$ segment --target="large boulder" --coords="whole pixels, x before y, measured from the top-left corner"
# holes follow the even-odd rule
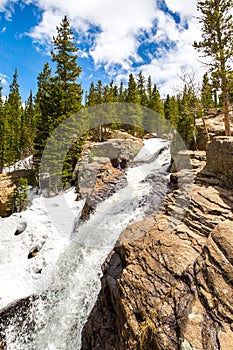
[[[82,350],[116,349],[121,350],[226,350],[231,349],[233,342],[233,274],[233,243],[232,239],[233,229],[233,191],[209,184],[209,178],[197,177],[193,186],[192,196],[183,220],[172,226],[175,219],[183,208],[184,201],[181,192],[178,196],[178,190],[168,194],[164,204],[164,211],[159,215],[155,213],[141,222],[136,223],[128,227],[121,235],[114,249],[109,256],[103,266],[102,288],[94,307],[83,330],[82,339]]]
[[[230,189],[233,189],[233,165],[232,167],[233,161],[233,137],[219,136],[220,137],[215,137],[212,141],[208,143],[207,147],[206,156],[206,166],[204,171],[207,175],[214,176],[220,180],[222,185]]]
[[[89,214],[93,212],[97,204],[114,193],[122,187],[126,186],[127,182],[125,174],[121,169],[114,168],[109,158],[103,157],[93,157],[92,162],[83,167],[81,172],[80,170],[78,174],[78,179],[77,186],[78,192],[77,199],[86,199],[85,204],[82,211],[81,219],[86,221],[89,217]]]
[[[14,191],[16,187],[15,183],[12,180],[8,175],[4,174],[0,174],[0,216],[4,217],[7,216],[11,213],[11,209],[9,205],[9,200],[11,195]]]
[[[196,126],[198,134],[197,147],[198,150],[206,150],[208,141],[210,140],[210,141],[216,136],[224,136],[225,134],[224,119],[224,115],[221,111],[219,114],[216,110],[215,112],[204,119],[204,124],[202,118],[197,118],[196,122]],[[208,130],[208,138],[207,135],[206,130]]]
[[[79,161],[75,169],[75,181],[77,193],[77,200],[86,199],[84,207],[82,211],[81,219],[85,220],[88,219],[90,213],[94,211],[97,204],[111,195],[127,184],[126,176],[124,171],[128,165],[134,158],[143,146],[143,141],[129,135],[129,138],[117,139],[111,139],[105,142],[97,143],[89,142],[85,146],[81,161]]]
[[[29,180],[30,178],[30,170],[24,169],[19,169],[21,170],[16,170],[6,174],[0,174],[0,216],[3,217],[9,216],[12,212],[12,206],[10,203],[10,199],[20,180],[20,178],[25,178]]]

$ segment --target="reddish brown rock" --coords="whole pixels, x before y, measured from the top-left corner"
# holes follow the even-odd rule
[[[215,350],[233,349],[233,211],[233,192],[212,184],[209,178],[201,175],[196,178],[192,191],[192,198],[185,213],[185,208],[181,206],[187,201],[181,200],[182,194],[178,188],[168,195],[165,201],[163,213],[158,216],[156,213],[142,222],[130,226],[124,231],[103,267],[102,288],[96,303],[83,330],[82,344],[82,350],[100,350],[104,349],[131,350],[176,350],[180,349]],[[197,164],[198,156],[192,158],[198,166],[194,167],[194,173],[203,167]],[[180,213],[186,214],[180,223]]]
[[[217,136],[224,136],[225,134],[224,118],[224,114],[221,112],[217,112],[216,109],[213,113],[208,116],[205,117],[205,124],[208,131],[209,139],[209,140],[207,138],[206,131],[203,121],[201,118],[197,118],[196,123],[196,125],[198,133],[198,139],[197,146],[198,150],[206,150],[207,145],[208,141],[212,141],[213,138]],[[232,121],[231,120],[231,124],[233,127]]]
[[[0,216],[4,217],[10,214],[11,210],[11,209],[9,206],[9,200],[10,196],[13,192],[16,187],[16,186],[8,175],[4,174],[0,174]]]
[[[83,154],[82,159],[78,164],[75,170],[76,176],[77,199],[86,199],[86,201],[82,213],[81,219],[86,220],[88,219],[90,213],[94,211],[97,204],[111,195],[127,184],[126,176],[124,171],[129,163],[133,160],[136,155],[143,146],[143,142],[141,140],[124,133],[122,137],[125,137],[122,139],[111,139],[105,142],[97,143],[90,142],[86,144]]]
[[[220,136],[222,137],[215,137],[212,141],[208,143],[207,148],[206,155],[207,157],[206,162],[206,166],[204,170],[206,175],[213,176],[220,180],[221,185],[229,189],[233,189],[233,165],[232,167],[233,161],[233,137]]]

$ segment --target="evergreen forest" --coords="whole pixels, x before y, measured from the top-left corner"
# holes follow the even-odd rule
[[[196,82],[195,74],[185,72],[181,78],[183,82],[183,89],[172,95],[168,95],[162,99],[156,83],[149,76],[145,77],[141,71],[137,76],[129,74],[127,83],[116,84],[112,79],[107,85],[100,80],[91,83],[88,91],[83,91],[80,75],[83,69],[78,65],[78,48],[75,43],[74,36],[67,16],[65,16],[57,30],[57,35],[53,37],[52,44],[51,59],[57,69],[53,70],[47,61],[44,65],[43,71],[38,74],[37,81],[37,91],[34,97],[30,91],[27,101],[23,105],[20,93],[20,87],[18,81],[18,69],[15,69],[9,89],[8,96],[2,96],[2,87],[0,87],[0,174],[5,167],[33,154],[33,166],[36,174],[44,148],[51,134],[62,122],[76,113],[97,105],[108,103],[131,103],[144,106],[154,111],[170,122],[179,133],[189,148],[195,148],[196,138],[198,137],[195,127],[196,118],[205,118],[211,112],[222,111],[229,114],[229,107],[233,102],[233,73],[226,67],[228,50],[224,55],[224,49],[220,48],[220,57],[216,51],[217,43],[214,48],[209,47],[211,42],[219,37],[217,32],[215,37],[208,34],[211,29],[206,27],[209,16],[214,16],[209,7],[210,1],[199,1],[200,21],[203,25],[203,42],[193,44],[198,51],[204,50],[205,55],[213,55],[216,59],[213,64],[204,75],[201,83]],[[75,163],[78,159],[84,141],[88,136],[97,137],[98,141],[102,141],[101,135],[94,131],[84,134],[76,140],[72,150],[68,152],[67,163],[64,167],[64,178],[69,180]],[[135,118],[136,127],[140,129],[145,123],[139,113]],[[136,128],[128,126],[126,131],[136,134]],[[123,129],[122,123],[110,125],[116,129]],[[148,131],[142,130],[141,135]],[[217,24],[218,18],[214,18]],[[228,19],[232,24],[232,18]],[[226,129],[226,135],[230,130]]]

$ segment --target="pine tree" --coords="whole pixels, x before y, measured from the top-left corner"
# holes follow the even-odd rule
[[[56,62],[57,65],[56,74],[54,81],[59,99],[60,115],[62,115],[64,119],[79,111],[82,105],[82,91],[81,84],[77,83],[77,78],[79,77],[82,70],[77,63],[78,54],[77,56],[78,49],[74,42],[74,38],[67,15],[66,17],[65,15],[60,26],[61,27],[57,27],[57,36],[53,37],[53,41],[54,49],[51,53],[53,62]]]
[[[175,96],[170,97],[168,94],[167,96],[164,103],[164,114],[166,119],[170,121],[174,128],[177,128],[179,120],[179,103],[178,99],[175,98]]]
[[[138,128],[142,126],[143,112],[141,108],[140,107],[140,99],[139,92],[137,87],[137,83],[132,73],[129,75],[128,86],[126,92],[126,100],[124,100],[128,103],[134,104],[134,106],[132,105],[129,109],[133,110],[132,111],[131,116],[128,120],[130,123],[130,125],[125,125],[125,129],[127,132],[131,132],[132,134],[136,136],[139,129]]]
[[[33,150],[35,133],[35,119],[34,121],[35,113],[35,107],[33,102],[33,98],[32,91],[30,91],[30,94],[25,104],[25,107],[21,116],[20,140],[20,149],[22,149],[22,151],[25,157],[30,155],[33,154]]]
[[[147,93],[149,102],[149,104],[152,97],[152,81],[151,76],[149,76],[147,82]]]
[[[120,83],[120,84],[118,96],[118,102],[122,103],[125,102],[126,91],[125,90],[123,82]]]
[[[104,103],[117,102],[118,96],[118,87],[115,85],[113,80],[111,80],[109,86],[107,85],[104,86],[103,91],[103,101]]]
[[[145,78],[142,73],[141,71],[138,76],[137,85],[138,93],[140,101],[140,104],[144,106],[147,106],[148,102],[147,94],[146,93],[145,82]]]
[[[228,82],[229,90],[229,99],[231,104],[233,104],[233,73],[229,74]]]
[[[210,70],[214,72],[221,81],[221,87],[223,98],[224,112],[225,134],[230,137],[231,133],[230,126],[229,110],[228,87],[227,77],[229,68],[229,63],[232,58],[233,52],[233,20],[230,12],[232,9],[232,0],[207,0],[201,1],[199,0],[197,4],[197,8],[201,15],[199,20],[202,25],[202,34],[203,40],[199,42],[194,42],[194,47],[198,50],[203,52],[207,56],[211,57]]]
[[[88,94],[87,93],[87,98],[86,98],[87,100],[86,105],[89,107],[96,105],[96,95],[94,82],[91,82],[91,83]]]
[[[179,133],[188,146],[189,145],[191,144],[194,139],[195,142],[196,138],[195,140],[196,134],[194,137],[195,127],[195,98],[196,98],[193,93],[192,87],[188,87],[185,83],[182,96],[179,102],[179,119],[177,125],[177,129]]]
[[[9,204],[11,208],[12,212],[20,212],[27,209],[27,208],[30,203],[28,196],[28,180],[25,178],[20,177],[19,181],[16,188],[9,198]]]
[[[0,86],[0,175],[2,172],[4,167],[5,159],[5,121],[4,115],[5,117],[4,108],[4,107],[2,95],[2,86]]]
[[[117,102],[118,100],[118,93],[119,95],[118,86],[116,84],[112,85],[111,84],[110,82],[110,92],[112,100],[112,102]],[[113,81],[112,82],[113,84]]]
[[[56,104],[57,111],[53,117],[53,127],[55,128],[59,125],[66,119],[81,110],[82,106],[82,95],[83,93],[81,84],[76,81],[79,77],[82,70],[81,67],[77,65],[78,49],[75,44],[73,33],[67,16],[64,16],[59,28],[57,26],[57,36],[53,38],[53,42],[54,50],[52,50],[52,61],[56,63],[56,68],[55,77],[52,79],[53,83],[53,99]],[[68,150],[69,144],[68,140],[70,135],[74,135],[82,129],[81,120],[80,121],[80,125],[69,123],[65,123],[63,127],[63,135],[60,135],[60,140],[56,140],[57,145],[54,145],[55,151],[53,156],[51,153],[51,163],[56,164],[56,147],[58,151],[62,147],[67,150],[67,154],[63,166],[63,172],[62,176],[64,185],[72,176],[72,172],[75,165],[82,146],[82,140],[77,140],[73,143],[72,147]]]
[[[154,84],[150,99],[148,105],[148,107],[155,111],[156,112],[161,115],[164,115],[164,110],[163,105],[161,101],[159,90],[157,88],[156,84]]]
[[[130,103],[139,104],[140,104],[140,98],[139,93],[137,88],[137,84],[133,75],[134,74],[130,74],[129,76],[128,85],[126,96],[126,102]]]
[[[213,106],[212,87],[209,81],[208,73],[205,73],[203,77],[203,80],[201,92],[201,101],[204,113],[206,115],[211,107],[213,107]]]
[[[54,128],[54,120],[53,118],[55,106],[54,107],[53,92],[54,86],[52,76],[52,71],[49,65],[49,63],[45,63],[43,70],[38,76],[37,80],[38,88],[35,101],[35,121],[36,131],[34,141],[34,151],[33,162],[35,170],[38,170],[39,164],[44,148],[49,137],[51,133]]]
[[[95,94],[96,98],[95,103],[96,105],[99,104],[103,103],[103,85],[101,80],[98,80],[98,81],[95,87]]]
[[[9,88],[9,95],[5,102],[4,106],[5,110],[5,138],[6,142],[5,155],[6,164],[8,165],[14,163],[21,158],[22,154],[22,149],[20,149],[20,139],[21,133],[20,129],[21,125],[21,116],[23,112],[21,104],[21,98],[19,90],[18,77],[18,72],[16,68],[13,76],[13,80]]]

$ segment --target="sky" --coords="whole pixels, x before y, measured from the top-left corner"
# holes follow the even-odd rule
[[[197,19],[196,0],[64,0],[0,0],[0,76],[4,95],[9,94],[9,88],[15,69],[18,68],[18,79],[23,103],[28,97],[31,89],[35,95],[37,88],[37,77],[46,62],[51,62],[50,52],[52,48],[51,41],[56,32],[56,27],[60,25],[62,18],[67,15],[74,33],[76,44],[79,49],[78,54],[78,65],[82,67],[82,72],[79,80],[82,84],[84,90],[88,90],[91,81],[97,82],[99,78],[106,84],[112,79],[117,83],[121,81],[127,83],[129,73],[137,75],[141,70],[146,77],[151,74],[153,82],[157,84],[163,98],[168,94],[175,94],[181,85],[180,76],[183,70],[196,72],[197,76],[201,79],[205,69],[198,59],[198,54],[192,46],[194,40],[198,41],[201,37],[201,30]]]

